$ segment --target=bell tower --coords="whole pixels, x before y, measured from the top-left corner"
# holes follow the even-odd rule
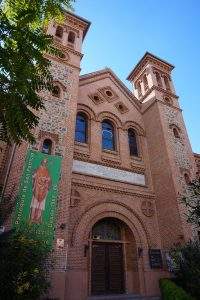
[[[183,190],[187,187],[188,181],[194,178],[196,170],[193,153],[191,147],[185,126],[182,114],[172,80],[171,73],[174,68],[174,66],[150,53],[147,52],[142,58],[127,78],[133,85],[135,95],[141,103],[143,119],[145,124],[146,134],[150,159],[151,169],[159,221],[160,233],[162,240],[162,244],[164,249],[188,240],[191,236],[191,228],[186,221],[185,212],[185,207],[181,204],[180,200]]]

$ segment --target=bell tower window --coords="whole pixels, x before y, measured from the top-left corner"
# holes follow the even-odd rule
[[[139,81],[137,84],[138,96],[141,97],[142,95],[141,83]]]
[[[55,36],[61,39],[63,36],[63,27],[61,26],[57,26]]]
[[[145,91],[148,90],[148,81],[147,76],[148,75],[144,74],[143,79],[144,87]]]
[[[72,44],[74,44],[75,40],[75,33],[71,31],[70,30],[68,37],[68,42]]]
[[[167,76],[163,76],[164,81],[166,89],[166,90],[170,90],[169,78],[168,80]]]
[[[162,83],[160,74],[156,71],[155,73],[157,84],[159,87],[162,87]]]

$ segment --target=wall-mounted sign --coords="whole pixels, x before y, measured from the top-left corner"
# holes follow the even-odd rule
[[[162,256],[161,251],[160,249],[149,249],[149,257],[150,267],[153,268],[162,268],[163,266]]]
[[[37,236],[47,244],[47,246],[51,247],[54,236],[55,216],[57,204],[58,186],[60,175],[61,161],[62,157],[58,156],[48,155],[37,151],[29,150],[26,159],[23,172],[20,183],[20,187],[13,222],[13,226],[17,229],[27,225],[30,225],[32,229],[36,232]]]

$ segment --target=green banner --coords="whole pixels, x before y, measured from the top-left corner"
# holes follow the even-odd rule
[[[19,193],[14,216],[13,225],[16,229],[29,224],[35,231],[39,239],[42,239],[51,248],[54,236],[55,218],[57,203],[58,187],[60,176],[61,162],[62,158],[59,156],[48,155],[37,151],[29,150],[26,159],[23,174],[21,178]]]

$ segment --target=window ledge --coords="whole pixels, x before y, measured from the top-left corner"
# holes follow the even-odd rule
[[[89,145],[86,143],[84,143],[76,141],[73,143],[77,146],[86,147],[84,148],[89,148]]]
[[[102,149],[103,154],[109,154],[118,156],[118,152],[114,150],[112,150]]]
[[[130,156],[131,161],[142,161],[142,157],[140,156]]]

